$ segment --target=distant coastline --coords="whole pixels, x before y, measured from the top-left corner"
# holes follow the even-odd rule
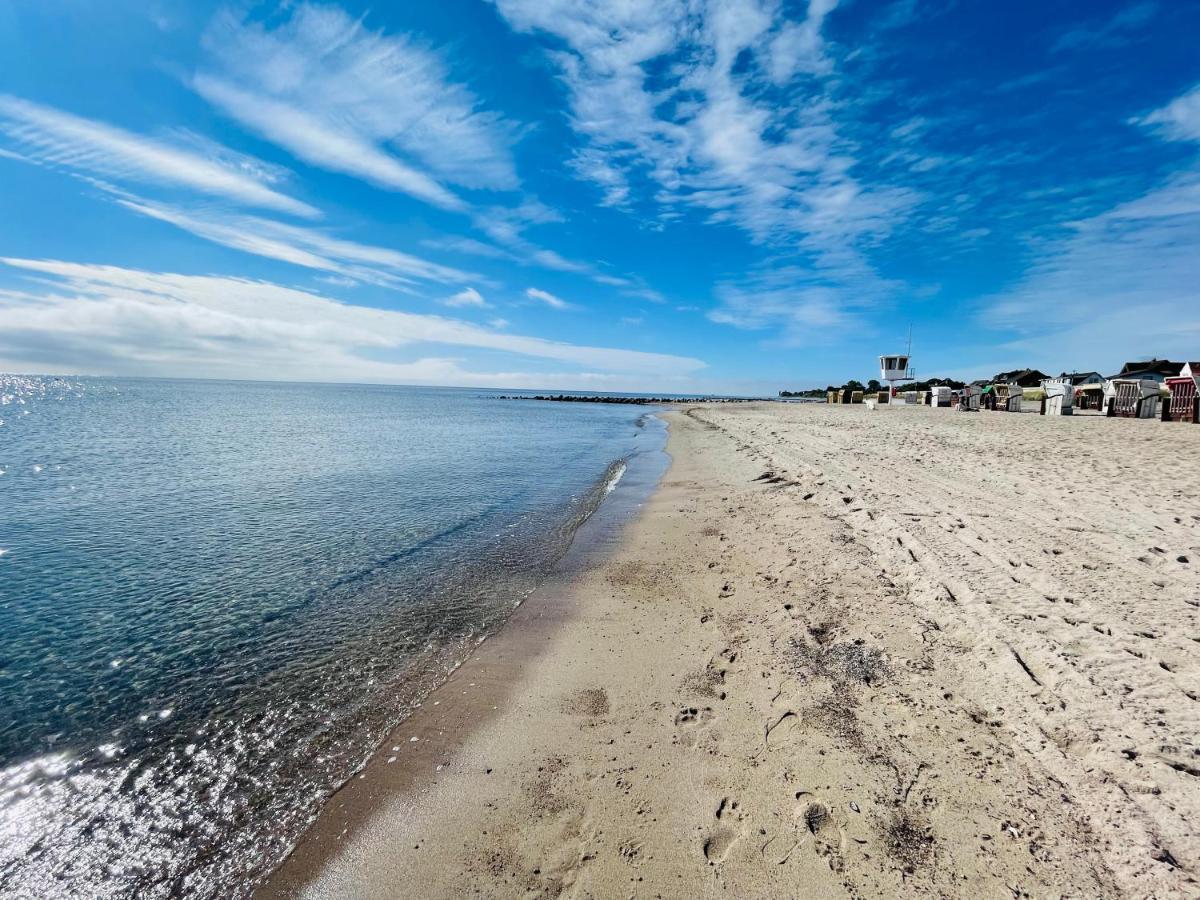
[[[555,402],[571,402],[639,405],[658,405],[702,402],[707,403],[738,403],[761,402],[763,398],[698,396],[656,397],[647,397],[623,395],[575,395],[571,394],[541,395],[502,394],[494,398],[500,400],[531,400]]]

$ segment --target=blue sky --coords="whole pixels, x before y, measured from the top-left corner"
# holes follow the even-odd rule
[[[365,5],[0,1],[0,371],[197,376],[611,390],[770,392],[873,376],[875,355],[901,348],[911,322],[917,374],[974,377],[1017,366],[1111,371],[1127,358],[1200,356],[1200,5],[1189,3],[1022,3],[706,0],[507,0]]]

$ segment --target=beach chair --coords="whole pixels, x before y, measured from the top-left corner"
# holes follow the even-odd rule
[[[931,398],[930,403],[931,406],[941,408],[949,408],[952,403],[952,392],[951,388],[943,386],[939,386],[931,389],[930,394]]]
[[[1130,379],[1111,379],[1106,385],[1105,396],[1106,407],[1105,414],[1111,417],[1138,418],[1156,418],[1158,414],[1158,405],[1160,397],[1160,389],[1158,383],[1152,380]]]
[[[1041,405],[1041,414],[1046,415],[1069,415],[1073,414],[1074,387],[1070,382],[1054,379],[1045,379],[1042,384],[1045,395]]]
[[[851,395],[851,403],[855,404],[859,404],[863,403],[864,395],[863,391],[853,391]]]
[[[981,393],[981,387],[973,385],[967,385],[962,390],[958,409],[961,411],[979,411],[980,407]]]
[[[1169,421],[1200,423],[1200,369],[1200,362],[1190,362],[1185,364],[1179,376],[1166,379],[1165,383],[1170,392],[1169,398],[1163,405],[1162,420]]]
[[[1074,408],[1081,410],[1102,410],[1104,403],[1104,385],[1088,384],[1076,388],[1074,394]]]
[[[993,407],[996,411],[1021,412],[1024,393],[1020,385],[1015,383],[1000,383],[992,386],[995,397],[995,406]]]

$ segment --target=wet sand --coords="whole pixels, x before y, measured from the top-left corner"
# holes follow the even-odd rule
[[[1195,896],[1200,855],[1200,763],[1196,743],[1200,722],[1200,469],[1194,463],[1200,428],[1154,422],[897,408],[762,404],[670,412],[672,465],[661,485],[603,562],[534,596],[500,635],[485,644],[331,803],[311,833],[260,895],[322,897],[691,896]]]

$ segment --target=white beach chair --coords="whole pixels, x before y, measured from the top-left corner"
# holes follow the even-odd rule
[[[1045,395],[1043,410],[1044,415],[1071,415],[1073,411],[1074,388],[1071,383],[1056,379],[1045,379],[1042,384]]]
[[[1160,395],[1160,385],[1154,380],[1126,379],[1117,378],[1107,382],[1105,388],[1105,413],[1109,416],[1132,418],[1157,418]]]

